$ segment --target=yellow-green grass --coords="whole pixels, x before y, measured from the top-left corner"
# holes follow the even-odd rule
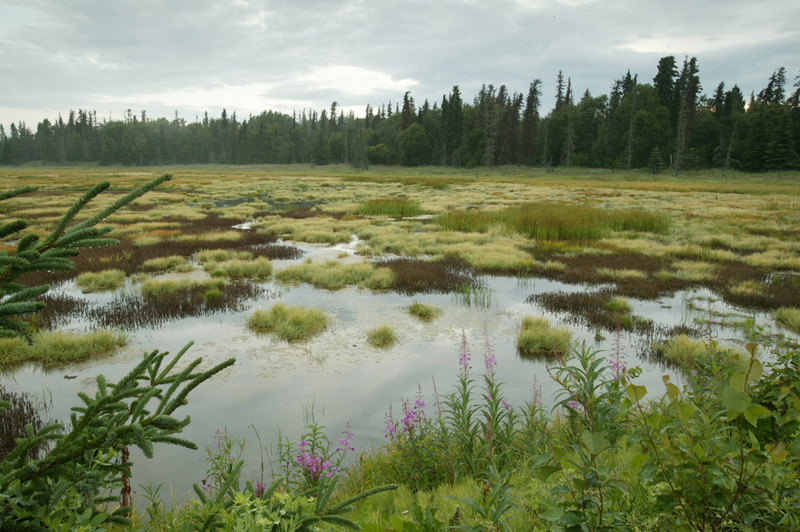
[[[681,260],[671,263],[675,271],[665,270],[660,271],[657,275],[661,278],[672,278],[697,282],[708,281],[714,279],[717,268],[716,264],[700,261]]]
[[[596,274],[599,276],[613,280],[620,280],[643,279],[647,278],[647,273],[640,271],[642,270],[628,269],[615,269],[602,267],[595,270]]]
[[[155,258],[145,261],[142,265],[142,269],[148,271],[161,272],[165,272],[169,271],[174,272],[186,272],[191,271],[193,267],[184,257],[177,255],[171,255],[173,256]]]
[[[387,325],[385,325],[369,330],[367,334],[367,342],[372,346],[378,348],[386,348],[390,347],[396,343],[398,338],[393,328]]]
[[[743,369],[749,361],[749,355],[741,349],[720,345],[713,341],[694,340],[685,335],[679,335],[665,341],[659,342],[654,346],[654,351],[660,353],[666,359],[685,371],[696,370],[700,367],[708,368],[713,364],[718,366],[732,365]]]
[[[259,280],[266,280],[272,275],[273,267],[271,262],[266,257],[259,257],[253,260],[243,260],[235,259],[224,262],[208,262],[203,266],[211,275],[225,277],[236,280],[246,279]]]
[[[368,262],[346,263],[332,260],[323,262],[316,262],[307,261],[301,264],[290,266],[276,272],[275,277],[277,281],[286,284],[308,283],[315,287],[331,290],[337,290],[348,286],[357,285],[373,289],[389,289],[394,281],[394,274],[387,268],[376,268]]]
[[[252,253],[248,251],[241,251],[221,249],[210,249],[196,252],[193,258],[198,262],[202,263],[213,262],[222,262],[235,259],[242,260],[248,260],[252,258]]]
[[[614,297],[603,305],[605,309],[613,313],[618,314],[625,315],[629,314],[633,311],[633,307],[628,300],[622,297]]]
[[[282,303],[277,303],[268,310],[257,310],[247,319],[247,326],[252,330],[259,333],[267,333],[279,339],[291,342],[301,341],[321,332],[327,328],[328,319],[325,313],[317,309],[298,306],[287,306]]]
[[[417,302],[413,302],[408,309],[409,313],[414,316],[423,321],[429,322],[441,314],[441,309],[433,306]]]
[[[562,355],[568,353],[571,347],[572,333],[568,328],[553,328],[546,318],[530,316],[525,316],[522,321],[517,340],[517,348],[521,354],[529,356],[539,356]]]
[[[772,312],[773,319],[780,325],[794,332],[800,333],[800,308],[794,307],[780,307]]]
[[[419,202],[413,201],[406,198],[378,198],[371,199],[359,205],[355,212],[359,215],[368,216],[384,216],[396,218],[418,216],[425,213],[420,206]]]
[[[76,285],[85,292],[94,292],[112,290],[118,288],[124,284],[126,276],[122,270],[110,269],[97,272],[86,272],[79,275],[76,279]]]
[[[9,339],[0,339],[0,366],[11,366],[29,362],[35,362],[47,367],[59,366],[95,357],[106,356],[114,352],[116,348],[126,344],[126,334],[104,329],[99,329],[83,334],[76,334],[59,331],[49,332],[41,332],[34,335],[32,345],[19,338]]]

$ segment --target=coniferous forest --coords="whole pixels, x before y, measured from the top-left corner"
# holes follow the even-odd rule
[[[469,104],[457,85],[439,101],[418,103],[407,91],[400,100],[375,107],[367,104],[363,118],[342,112],[335,101],[325,111],[305,110],[291,114],[269,111],[244,118],[223,111],[217,119],[206,114],[192,123],[178,117],[153,119],[143,110],[140,115],[128,111],[123,120],[99,120],[95,111],[70,111],[66,121],[61,115],[55,123],[45,118],[33,130],[23,122],[0,127],[0,165],[18,165],[37,161],[50,164],[158,165],[169,164],[232,164],[343,163],[366,169],[370,164],[439,165],[466,167],[505,165],[584,167],[618,169],[647,168],[657,173],[667,168],[677,171],[704,168],[734,169],[754,172],[800,170],[800,75],[790,80],[784,67],[776,69],[759,92],[745,96],[736,84],[729,88],[722,82],[713,91],[701,85],[698,59],[686,57],[681,64],[673,55],[661,58],[652,82],[644,83],[629,72],[613,82],[608,95],[576,94],[571,78],[559,71],[553,110],[542,117],[542,79],[533,79],[526,93],[510,93],[505,86],[484,85]]]

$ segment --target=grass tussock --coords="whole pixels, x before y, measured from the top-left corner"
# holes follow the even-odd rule
[[[410,305],[408,310],[411,315],[425,322],[430,322],[441,314],[441,310],[436,307],[418,302],[415,302]]]
[[[202,264],[210,262],[222,262],[232,260],[249,260],[253,258],[252,252],[226,249],[204,249],[194,254],[194,260]]]
[[[780,325],[794,332],[800,333],[800,308],[794,307],[780,307],[772,312],[773,319]]]
[[[146,271],[157,272],[190,272],[194,268],[184,257],[177,255],[172,255],[167,257],[160,257],[148,260],[142,263],[142,269]]]
[[[294,265],[276,272],[276,280],[285,284],[294,284],[307,283],[317,288],[336,290],[349,286],[357,285],[373,289],[388,289],[394,283],[394,276],[390,269],[382,267],[376,268],[371,264],[366,262],[352,263],[344,263],[331,260],[326,262],[316,263],[308,261],[302,264]]]
[[[224,277],[235,280],[242,280],[246,279],[255,280],[264,280],[269,279],[272,274],[273,268],[272,264],[268,258],[260,257],[253,260],[245,260],[235,259],[221,263],[211,262],[205,264],[204,267],[213,276]]]
[[[710,368],[712,364],[718,367],[729,365],[744,368],[749,360],[749,355],[741,349],[730,347],[722,346],[713,341],[694,340],[685,334],[681,334],[667,340],[656,343],[653,347],[653,352],[667,362],[685,371],[696,371],[699,367]]]
[[[387,348],[392,346],[397,342],[398,338],[393,328],[387,325],[384,325],[368,331],[367,336],[367,342],[372,346],[378,348]]]
[[[325,313],[317,309],[294,306],[287,306],[282,303],[277,303],[268,310],[257,310],[247,319],[247,326],[252,330],[259,333],[267,333],[279,339],[289,342],[295,342],[304,340],[325,330],[328,324],[328,319]]]
[[[95,292],[111,290],[118,288],[124,284],[126,277],[125,272],[115,269],[110,269],[97,272],[88,272],[80,274],[76,279],[76,285],[85,292]]]
[[[383,216],[395,218],[409,217],[418,216],[425,213],[418,202],[404,198],[375,198],[367,201],[358,206],[355,212],[359,215],[364,216]]]
[[[0,366],[12,366],[28,362],[35,362],[46,367],[60,366],[96,357],[107,356],[126,343],[126,334],[105,329],[99,329],[83,334],[76,334],[59,331],[37,333],[34,337],[34,341],[32,345],[20,339],[0,339]]]
[[[552,328],[548,320],[541,317],[525,316],[522,321],[517,340],[518,351],[521,355],[529,357],[536,357],[558,355],[565,355],[571,349],[572,333],[568,328]]]

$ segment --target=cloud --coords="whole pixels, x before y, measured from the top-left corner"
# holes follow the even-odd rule
[[[325,90],[340,94],[348,94],[360,96],[369,96],[384,92],[403,93],[418,83],[414,80],[406,78],[397,80],[387,73],[351,65],[338,65],[315,68],[311,73],[299,76],[297,82],[311,84],[319,90]]]

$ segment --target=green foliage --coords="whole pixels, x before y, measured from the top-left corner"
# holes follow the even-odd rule
[[[409,313],[423,321],[431,321],[441,313],[440,309],[432,306],[417,302],[414,302],[409,308]]]
[[[419,204],[420,203],[404,198],[375,198],[367,201],[361,204],[356,210],[356,214],[364,216],[386,216],[396,218],[417,216],[424,213]]]
[[[51,331],[34,333],[31,345],[19,338],[5,339],[0,339],[0,352],[4,353],[0,363],[0,367],[6,367],[31,362],[36,362],[47,368],[59,366],[79,361],[111,354],[118,347],[125,345],[126,341],[126,334],[105,329],[97,329],[86,333],[78,334],[61,331]]]
[[[250,329],[260,333],[269,333],[280,339],[290,342],[300,341],[323,331],[327,326],[328,318],[321,310],[296,306],[287,306],[282,303],[275,303],[269,311],[257,310],[248,319],[247,324]]]
[[[30,329],[22,319],[42,309],[45,304],[32,300],[50,290],[48,285],[29,287],[17,282],[22,275],[33,272],[70,271],[75,267],[70,259],[82,249],[93,247],[116,245],[117,241],[105,236],[113,229],[109,226],[100,228],[94,227],[122,207],[171,178],[173,174],[165,174],[123,196],[96,214],[76,224],[76,217],[88,203],[111,185],[107,181],[93,187],[72,205],[50,234],[43,238],[31,232],[20,237],[14,252],[0,250],[0,337],[13,337],[22,336],[30,340]],[[0,227],[0,238],[7,238],[23,231],[28,226],[25,221],[15,220]],[[34,187],[24,187],[0,194],[0,202],[33,191]]]
[[[387,325],[384,325],[370,330],[367,334],[367,341],[371,346],[379,348],[387,348],[392,346],[397,340],[397,335],[392,327]]]
[[[99,272],[88,272],[80,274],[76,279],[76,285],[84,290],[84,292],[96,292],[116,289],[124,284],[126,277],[125,272],[114,269],[110,269]]]
[[[517,349],[524,356],[538,357],[559,356],[567,354],[571,348],[571,332],[565,328],[552,328],[546,318],[530,316],[525,316],[522,321],[517,340]]]

